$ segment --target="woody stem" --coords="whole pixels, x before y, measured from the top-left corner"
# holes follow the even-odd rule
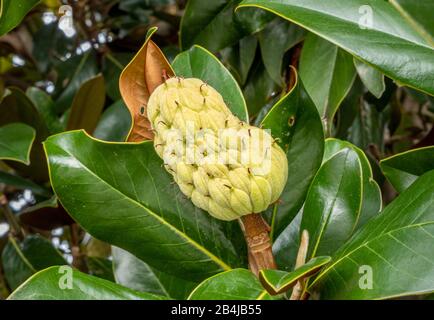
[[[244,233],[248,248],[249,266],[251,270],[254,274],[258,275],[259,271],[263,269],[276,269],[276,265],[272,251],[272,247],[271,240],[269,236],[270,228],[261,215],[262,214],[252,214],[241,217],[241,220]]]
[[[7,196],[1,193],[0,194],[0,206],[3,211],[3,213],[4,217],[9,224],[12,234],[22,240],[25,236],[24,230],[21,227],[16,217],[12,212],[9,206]]]

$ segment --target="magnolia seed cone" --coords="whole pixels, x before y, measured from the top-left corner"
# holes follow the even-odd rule
[[[267,131],[249,125],[233,115],[218,92],[210,86],[195,78],[186,79],[171,78],[157,88],[150,97],[147,108],[147,114],[155,134],[154,143],[155,150],[164,161],[165,168],[173,177],[183,194],[190,198],[195,205],[221,220],[233,220],[248,214],[261,212],[278,199],[286,183],[288,170],[286,155]]]

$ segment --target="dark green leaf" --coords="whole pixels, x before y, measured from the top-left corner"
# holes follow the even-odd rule
[[[63,264],[67,263],[60,254],[51,244],[47,239],[37,235],[29,235],[20,243],[10,236],[9,241],[2,253],[2,260],[5,277],[9,285],[12,289],[16,288],[29,277],[38,271],[53,265]]]
[[[430,0],[421,0],[417,1],[407,0],[388,0],[401,14],[413,28],[417,32],[429,43],[434,46],[434,25],[432,22],[432,18],[431,14],[434,9],[434,3]]]
[[[336,0],[325,1],[305,0],[301,3],[297,0],[243,0],[241,6],[259,7],[275,13],[307,29],[332,42],[367,63],[374,66],[386,75],[402,84],[410,86],[434,95],[434,49],[421,35],[416,32],[391,4],[385,1],[369,0],[348,0],[344,2]]]
[[[32,56],[36,63],[39,71],[44,75],[48,73],[55,63],[59,61],[59,57],[65,58],[74,51],[79,40],[77,35],[70,37],[66,36],[59,28],[59,24],[54,21],[48,24],[43,23],[33,36],[32,51]],[[58,8],[58,4],[56,4],[56,8]],[[45,13],[41,13],[42,16]]]
[[[371,66],[356,59],[354,59],[354,63],[358,74],[363,83],[366,87],[376,98],[380,98],[384,92],[386,88],[384,76],[381,72]]]
[[[323,256],[319,257],[315,257],[303,265],[291,272],[287,272],[278,270],[261,270],[259,274],[259,278],[262,284],[267,290],[269,294],[274,295],[283,293],[287,291],[293,287],[298,281],[312,276],[320,271],[323,266],[330,262],[331,258],[327,256]]]
[[[324,161],[326,161],[342,149],[349,148],[353,150],[357,153],[361,165],[363,186],[362,191],[362,206],[356,228],[358,228],[365,224],[368,220],[380,212],[382,208],[382,202],[381,191],[377,183],[374,179],[372,169],[369,161],[365,153],[360,149],[348,142],[336,139],[330,138],[326,139],[324,155]]]
[[[130,53],[123,53],[115,54],[107,53],[105,56],[103,72],[106,86],[106,94],[114,101],[121,99],[121,95],[119,89],[119,78],[122,71],[128,63],[133,57]]]
[[[434,263],[432,257],[432,244],[434,236],[434,199],[432,191],[434,187],[434,171],[430,171],[422,176],[389,205],[381,213],[372,219],[335,254],[331,262],[317,277],[311,286],[311,291],[319,291],[320,299],[381,299],[434,292]]]
[[[300,76],[305,86],[307,91],[312,98],[325,124],[326,129],[330,130],[335,113],[352,86],[356,73],[352,57],[332,43],[322,39],[314,34],[310,33],[305,40],[300,59]]]
[[[218,221],[199,209],[195,208],[191,202],[181,194],[177,185],[173,185],[171,176],[162,168],[162,162],[149,142],[140,144],[104,143],[91,138],[82,131],[74,131],[50,137],[44,144],[49,160],[52,185],[62,204],[75,220],[94,237],[127,250],[157,269],[186,279],[199,280],[223,270],[245,264],[239,254],[244,254],[242,234],[236,221],[231,223]]]
[[[18,4],[16,0],[1,0],[0,7],[0,36],[7,33],[20,24],[22,20],[31,9],[41,1],[39,0],[21,0]]]
[[[298,26],[280,18],[277,18],[271,22],[258,34],[263,62],[267,71],[272,79],[279,85],[283,85],[282,70],[282,65],[284,53],[303,40],[306,31]]]
[[[376,107],[366,101],[360,96],[355,106],[357,109],[356,117],[348,131],[347,140],[354,144],[363,150],[367,150],[372,145],[376,145],[381,153],[384,146],[384,132],[386,125],[386,120],[383,113],[378,111]]]
[[[89,133],[92,134],[96,127],[105,103],[105,90],[104,79],[102,75],[98,75],[85,81],[80,87],[74,97],[68,119],[66,130],[83,129]]]
[[[0,172],[0,183],[3,183],[9,186],[12,186],[18,189],[24,190],[26,189],[30,190],[36,195],[44,196],[45,197],[49,197],[52,195],[51,192],[42,186],[33,182],[32,181],[13,174],[1,171]]]
[[[54,109],[54,104],[50,96],[42,90],[35,87],[30,87],[26,90],[26,94],[33,103],[35,107],[44,121],[51,134],[57,133],[63,131],[64,128],[55,114]]]
[[[216,275],[205,280],[198,286],[194,290],[189,297],[189,300],[270,300],[269,296],[260,283],[256,276],[248,270],[244,269],[236,269],[224,272]]]
[[[94,51],[89,51],[81,55],[77,55],[56,67],[59,71],[58,82],[58,88],[61,92],[58,98],[55,102],[55,109],[57,114],[61,114],[70,108],[76,93],[84,82],[94,77],[98,72],[96,57]],[[67,84],[65,88],[63,82]]]
[[[234,12],[233,20],[236,26],[246,34],[253,34],[258,32],[262,30],[266,24],[275,17],[271,14],[262,10],[259,10],[255,8],[250,8],[242,12]]]
[[[424,148],[414,149],[398,154],[385,159],[381,160],[380,165],[382,171],[387,178],[398,192],[402,192],[406,189],[420,176],[426,172],[434,169],[434,147],[426,147]]]
[[[333,129],[332,136],[339,139],[348,140],[349,130],[353,123],[356,118],[357,114],[359,110],[360,101],[365,92],[365,88],[363,84],[357,76],[350,91],[344,99],[340,107],[337,112],[336,117],[336,125]]]
[[[360,161],[356,152],[349,148],[345,148],[334,155],[322,165],[315,177],[309,189],[304,207],[300,231],[307,230],[309,234],[309,242],[308,257],[312,257],[320,255],[329,255],[333,253],[351,236],[357,226],[362,204],[362,170]]]
[[[228,68],[234,75],[238,81],[242,86],[246,81],[247,77],[254,60],[256,52],[258,41],[254,35],[250,35],[245,37],[239,41],[237,45],[223,49],[221,52],[222,56],[222,60]]]
[[[102,115],[98,124],[93,134],[94,137],[102,140],[109,141],[113,141],[120,142],[125,141],[131,127],[131,115],[127,108],[122,100],[119,100],[107,108]]]
[[[107,258],[97,257],[91,256],[87,256],[86,260],[89,271],[88,273],[91,275],[113,282],[115,281],[113,271],[113,264],[111,260]]]
[[[272,208],[273,213],[271,218],[272,234],[276,237],[285,229],[302,206],[309,186],[320,165],[323,156],[324,140],[323,130],[320,118],[314,104],[305,91],[299,78],[293,89],[272,108],[262,122],[261,126],[266,129],[270,129],[273,137],[279,139],[281,145],[287,154],[288,162],[288,181],[280,198],[281,201]]]
[[[185,299],[197,283],[188,281],[166,274],[152,268],[144,262],[137,258],[135,256],[124,250],[116,247],[112,247],[112,251],[115,277],[117,283],[134,290],[152,293],[176,299]]]
[[[273,243],[273,253],[279,270],[292,271],[295,267],[297,253],[300,243],[300,226],[302,215],[302,209],[288,225],[276,238]]]
[[[234,9],[240,2],[240,0],[212,0],[208,1],[198,0],[190,0],[187,4],[181,23],[180,35],[182,48],[187,49],[196,44],[200,45],[213,52],[234,44],[240,39],[252,33],[259,31],[272,17],[267,13],[260,10],[254,9],[244,13],[234,13]]]
[[[248,113],[245,100],[239,87],[235,79],[217,58],[205,49],[199,46],[195,46],[188,50],[178,55],[173,62],[172,66],[178,76],[181,76],[186,78],[191,77],[198,78],[209,84],[219,92],[223,96],[224,100],[232,112],[242,120],[248,122]]]
[[[33,142],[35,138],[35,130],[31,127],[25,124],[21,123],[12,123],[0,127],[0,160],[10,160],[19,162],[23,163],[27,165],[30,163],[30,153]]]
[[[8,88],[0,104],[0,126],[16,122],[21,122],[32,127],[36,130],[36,136],[30,155],[30,164],[29,166],[19,163],[9,163],[12,167],[21,173],[26,176],[30,176],[37,181],[44,181],[48,178],[47,165],[41,142],[46,139],[49,133],[44,121],[31,101],[22,91],[16,88]]]
[[[165,298],[159,296],[147,293],[141,293],[121,286],[106,280],[100,279],[80,272],[73,269],[68,266],[54,266],[37,273],[33,276],[8,297],[9,300],[161,300]],[[70,275],[71,282],[67,281]],[[68,285],[72,286],[69,289]]]
[[[247,104],[249,114],[252,117],[256,116],[262,108],[272,101],[275,96],[280,89],[279,87],[273,80],[269,75],[264,66],[262,62],[258,59],[256,59],[251,70],[243,91]]]

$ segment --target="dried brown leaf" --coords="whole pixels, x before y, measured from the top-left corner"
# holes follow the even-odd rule
[[[174,73],[169,63],[157,45],[150,40],[150,35],[145,43],[133,59],[125,68],[120,77],[119,84],[121,94],[132,116],[132,127],[128,136],[127,141],[132,142],[137,142],[153,139],[153,134],[151,130],[151,126],[146,116],[146,109],[148,100],[151,94],[159,85],[163,83],[165,78],[174,76]]]

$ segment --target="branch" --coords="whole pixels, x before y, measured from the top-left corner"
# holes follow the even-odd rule
[[[263,269],[276,269],[276,265],[272,251],[271,241],[269,236],[270,228],[261,215],[262,214],[252,214],[246,215],[241,218],[241,223],[247,244],[248,248],[249,266],[251,270],[254,274],[258,275],[259,271]]]
[[[21,240],[24,239],[25,235],[24,231],[21,227],[16,217],[12,212],[9,206],[7,197],[3,194],[0,193],[0,206],[1,206],[3,210],[3,214],[9,225],[10,226],[12,235],[17,237]]]
[[[81,252],[80,243],[80,238],[79,233],[80,229],[78,225],[73,223],[70,227],[71,252],[72,254],[73,259],[72,263],[73,267],[74,267],[83,272],[87,273],[88,269],[84,258],[85,258],[84,254]]]

